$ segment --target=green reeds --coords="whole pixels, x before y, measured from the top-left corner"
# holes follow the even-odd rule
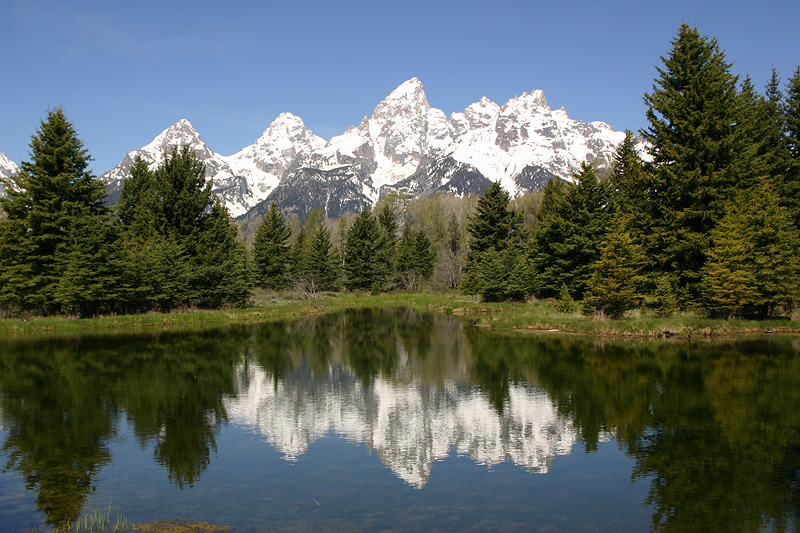
[[[112,516],[112,506],[110,500],[109,505],[106,510],[94,508],[80,517],[74,522],[68,521],[64,524],[54,527],[53,533],[119,533],[130,530],[127,519],[118,507],[115,516]]]

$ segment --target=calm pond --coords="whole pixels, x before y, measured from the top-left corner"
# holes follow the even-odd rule
[[[800,509],[800,341],[797,337],[708,342],[621,343],[574,336],[504,334],[475,328],[453,317],[396,309],[351,311],[301,320],[197,333],[126,336],[85,336],[66,339],[0,340],[0,531],[48,530],[49,526],[97,509],[119,509],[133,524],[182,518],[234,527],[235,531],[298,530],[791,531],[797,529]]]

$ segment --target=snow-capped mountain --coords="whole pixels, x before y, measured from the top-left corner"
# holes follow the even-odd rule
[[[278,185],[283,175],[298,168],[297,164],[302,160],[304,155],[312,153],[325,147],[326,141],[306,129],[302,119],[290,113],[283,113],[275,119],[254,144],[225,159],[238,174],[246,179],[248,188],[256,198],[263,199]]]
[[[207,177],[214,180],[214,190],[236,217],[256,207],[258,214],[266,209],[258,203],[276,201],[286,211],[296,213],[303,219],[314,207],[324,206],[332,218],[372,203],[391,190],[401,190],[414,195],[442,192],[458,195],[481,191],[493,181],[497,181],[514,196],[541,189],[549,179],[557,178],[570,179],[582,162],[609,161],[624,135],[602,122],[586,123],[570,119],[563,109],[551,110],[541,89],[515,97],[501,106],[484,97],[448,119],[442,110],[430,107],[421,82],[416,77],[401,84],[356,125],[327,141],[309,131],[300,118],[288,113],[281,114],[252,145],[229,157],[214,153],[185,119],[170,127],[143,148],[133,151],[116,167],[102,176],[114,201],[136,155],[155,165],[161,162],[164,150],[174,145],[189,145],[207,165]]]
[[[250,193],[246,179],[240,170],[232,168],[226,158],[211,150],[188,120],[182,119],[159,134],[150,143],[139,149],[130,151],[118,165],[100,177],[109,192],[109,203],[116,203],[124,181],[130,174],[130,169],[138,155],[154,169],[164,161],[164,155],[174,147],[188,146],[206,166],[207,178],[213,180],[213,192],[222,199],[225,204],[235,216],[243,213],[253,204],[260,200]]]
[[[19,170],[18,165],[9,159],[4,153],[0,152],[0,178],[5,179],[9,178]],[[5,188],[4,184],[0,181],[0,196],[3,196],[5,193]]]

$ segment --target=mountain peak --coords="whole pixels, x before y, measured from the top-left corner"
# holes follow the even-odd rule
[[[20,170],[17,164],[9,159],[4,153],[0,152],[0,178],[9,178]],[[5,195],[5,188],[4,184],[0,181],[0,196]]]
[[[403,83],[391,92],[376,108],[376,113],[380,108],[391,107],[407,107],[425,109],[429,109],[429,105],[424,90],[423,86],[419,79],[415,77]]]
[[[153,141],[140,150],[151,152],[165,152],[176,146],[180,147],[185,146],[189,146],[196,151],[201,150],[208,150],[199,133],[187,119],[182,119],[161,132]]]
[[[564,111],[551,111],[542,89],[525,92],[500,105],[484,97],[448,118],[442,110],[430,106],[421,81],[416,76],[400,84],[356,126],[326,141],[307,129],[301,118],[287,111],[278,115],[253,144],[230,156],[222,156],[211,151],[188,120],[182,119],[165,130],[147,146],[129,153],[125,160],[101,178],[118,191],[137,154],[153,166],[162,161],[164,152],[174,146],[189,146],[206,165],[207,174],[214,182],[215,194],[223,198],[233,214],[238,215],[271,198],[293,198],[294,206],[318,201],[333,209],[330,199],[335,197],[344,210],[359,209],[364,203],[374,202],[385,188],[391,189],[413,176],[415,183],[430,183],[423,189],[447,191],[451,194],[472,192],[488,181],[499,181],[514,195],[534,189],[554,176],[569,180],[582,161],[608,160],[625,135],[601,123],[584,123],[570,119]]]
[[[410,92],[415,92],[423,90],[423,86],[420,80],[416,77],[412,77],[412,78],[404,82],[394,90],[391,94],[397,93]]]
[[[304,125],[303,120],[299,117],[290,112],[282,112],[273,121],[270,125],[285,123],[297,124],[298,123]]]
[[[257,142],[269,139],[278,140],[276,139],[297,140],[309,136],[316,137],[311,131],[306,128],[304,122],[300,117],[288,112],[284,112],[274,119]]]
[[[185,134],[195,134],[199,135],[197,131],[190,122],[186,118],[182,118],[162,132],[162,135],[166,135],[178,133]]]
[[[509,100],[509,103],[521,105],[527,109],[531,109],[536,107],[540,107],[549,109],[545,96],[544,91],[540,89],[536,89],[529,93],[524,91],[521,95]]]

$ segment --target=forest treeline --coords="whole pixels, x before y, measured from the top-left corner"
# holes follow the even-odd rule
[[[700,309],[718,316],[770,316],[796,310],[800,296],[800,66],[784,84],[774,69],[761,94],[749,77],[735,77],[716,40],[683,23],[657,73],[652,90],[644,95],[648,127],[640,132],[648,147],[648,154],[637,151],[637,138],[629,131],[608,168],[584,164],[571,182],[551,181],[543,191],[512,200],[497,182],[479,196],[456,198],[439,195],[412,199],[397,193],[380,199],[374,207],[331,221],[319,207],[304,221],[287,217],[273,203],[247,245],[223,204],[213,198],[203,165],[188,148],[172,148],[156,170],[137,159],[115,208],[106,208],[104,186],[88,171],[89,155],[61,108],[52,109],[31,141],[31,161],[5,183],[8,197],[0,199],[0,307],[6,315],[23,313],[91,315],[247,304],[253,288],[299,291],[313,298],[321,291],[456,288],[487,301],[556,298],[560,308],[616,318],[643,304],[664,315],[682,307]]]

